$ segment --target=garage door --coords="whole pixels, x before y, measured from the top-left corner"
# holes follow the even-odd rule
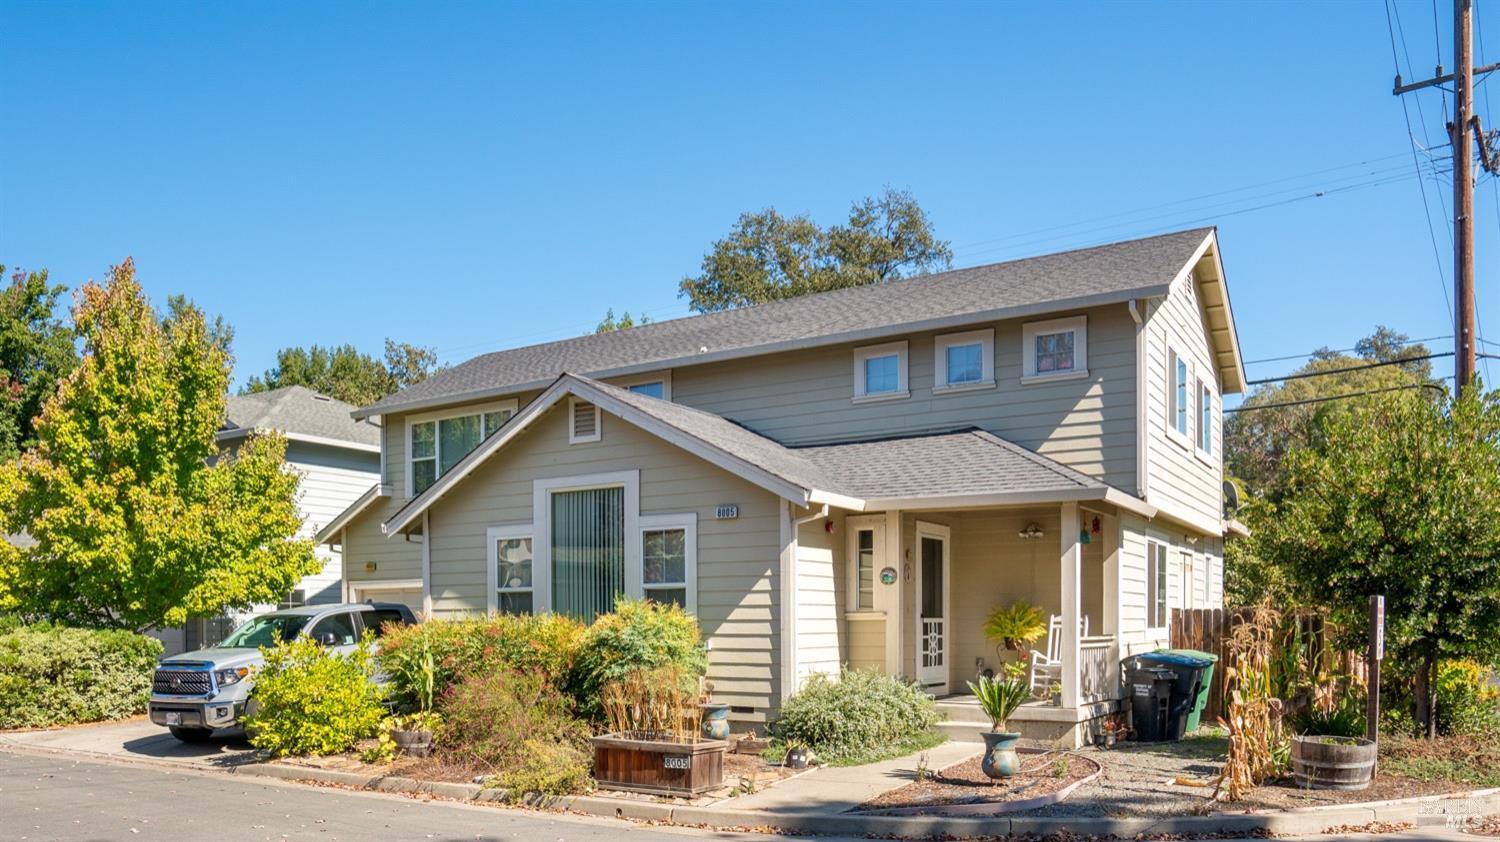
[[[421,585],[412,586],[351,585],[353,599],[357,602],[367,601],[405,603],[415,614],[421,615],[423,605]]]

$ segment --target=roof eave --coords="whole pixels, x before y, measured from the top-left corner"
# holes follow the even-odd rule
[[[938,318],[918,320],[877,327],[724,350],[691,354],[583,373],[594,379],[618,377],[680,367],[885,338],[908,333],[951,328],[979,323],[1041,315],[1121,303],[1128,300],[1166,295],[1171,284],[1164,282],[1127,290],[1005,308],[1000,308]],[[351,417],[361,419],[383,414],[403,413],[474,402],[544,387],[556,380],[540,379],[413,401],[380,402],[352,411]]]

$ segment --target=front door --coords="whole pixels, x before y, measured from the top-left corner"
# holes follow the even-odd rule
[[[918,609],[917,636],[917,678],[919,683],[938,695],[949,692],[949,643],[947,637],[949,612],[949,531],[947,527],[918,522],[916,533],[919,557],[916,599]]]

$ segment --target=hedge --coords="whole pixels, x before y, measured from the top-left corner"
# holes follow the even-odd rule
[[[164,649],[159,641],[130,631],[74,628],[47,624],[15,625],[8,623],[0,627],[0,729],[43,727],[123,718],[143,712],[149,700],[153,670]]]

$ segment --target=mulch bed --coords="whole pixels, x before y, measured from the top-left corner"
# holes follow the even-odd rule
[[[1447,781],[1422,781],[1380,773],[1367,789],[1356,791],[1309,789],[1300,787],[1290,778],[1260,786],[1251,792],[1242,801],[1220,805],[1215,810],[1219,812],[1237,812],[1245,810],[1277,810],[1409,798],[1471,790],[1478,787]]]
[[[1016,776],[1000,781],[992,780],[982,772],[980,757],[975,757],[878,796],[857,808],[863,811],[921,808],[940,808],[965,805],[1016,803],[1054,794],[1099,772],[1101,768],[1095,762],[1073,753],[1046,752],[1041,754],[1021,754],[1022,770]]]

